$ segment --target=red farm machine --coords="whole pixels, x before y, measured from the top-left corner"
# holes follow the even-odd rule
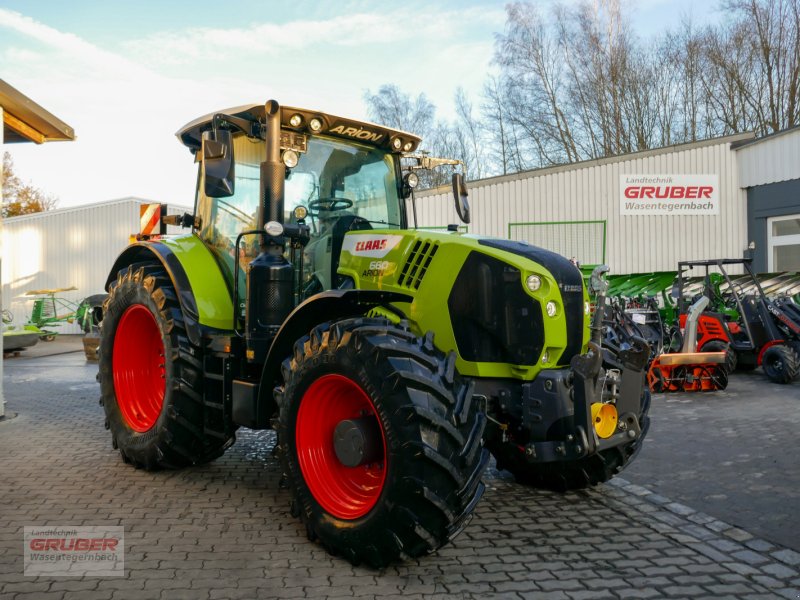
[[[709,308],[700,314],[697,323],[697,346],[700,351],[725,351],[727,355],[726,363],[729,371],[737,369],[748,370],[761,366],[766,376],[773,382],[784,384],[793,381],[800,369],[800,309],[789,297],[770,298],[753,272],[749,259],[716,259],[710,260],[680,262],[674,294],[678,302],[680,328],[686,327],[687,308],[691,300],[685,290],[685,277],[694,269],[700,269],[704,275],[700,293],[709,300]],[[733,268],[743,269],[744,277],[732,278],[729,272]]]
[[[710,300],[706,297],[700,297],[689,309],[684,318],[685,327],[682,345],[679,351],[662,353],[651,362],[647,377],[649,388],[654,392],[687,392],[725,390],[728,382],[728,372],[726,364],[726,351],[697,351],[698,323]]]

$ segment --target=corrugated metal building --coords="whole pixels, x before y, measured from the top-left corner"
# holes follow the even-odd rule
[[[679,260],[736,257],[752,252],[758,270],[776,269],[789,270],[800,268],[800,137],[798,128],[756,140],[753,134],[740,134],[631,154],[489,178],[469,183],[472,220],[468,232],[527,241],[579,260],[583,265],[607,263],[614,273],[634,273],[676,269]],[[420,227],[442,227],[458,221],[449,187],[417,194],[416,209]],[[795,217],[769,226],[781,234],[783,262],[768,261],[767,219],[786,215]]]
[[[128,243],[130,235],[138,232],[140,223],[140,206],[150,201],[131,197],[71,208],[60,209],[5,219],[2,240],[4,251],[2,278],[4,306],[14,314],[14,323],[24,323],[31,314],[33,299],[24,293],[33,290],[76,287],[76,291],[69,291],[58,295],[76,303],[90,295],[103,292],[106,278],[115,258]],[[65,324],[57,329],[63,333],[79,333],[77,324]],[[190,209],[178,206],[168,206],[168,214],[181,213]],[[177,233],[181,229],[169,227],[168,233]]]
[[[0,78],[0,130],[0,155],[2,155],[4,144],[32,142],[38,144],[56,141],[71,141],[75,139],[75,132],[71,127]],[[0,356],[0,421],[5,417],[5,404],[2,385],[3,365],[2,353]],[[0,245],[0,263],[4,262],[8,264],[9,247]],[[7,297],[4,289],[0,296],[0,306],[7,306]],[[5,349],[5,324],[4,335],[0,337],[0,343]],[[0,187],[0,204],[3,203],[2,185]],[[0,232],[3,227],[3,219],[0,217]]]
[[[760,271],[777,271],[800,270],[800,126],[743,144],[736,149],[737,161],[739,168],[739,185],[746,190],[749,240],[753,247],[754,267]]]

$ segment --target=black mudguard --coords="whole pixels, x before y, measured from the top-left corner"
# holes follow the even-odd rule
[[[167,245],[156,242],[138,242],[127,247],[116,259],[110,271],[104,288],[109,292],[109,287],[116,279],[120,271],[135,263],[156,260],[161,263],[173,283],[185,321],[187,336],[194,346],[202,346],[202,329],[199,323],[199,313],[195,297],[192,291],[187,274],[179,259]]]

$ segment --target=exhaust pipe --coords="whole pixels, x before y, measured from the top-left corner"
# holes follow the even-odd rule
[[[261,252],[246,268],[246,337],[248,361],[264,363],[271,342],[280,327],[294,307],[294,268],[283,255],[285,240],[283,236],[271,237],[264,232],[265,223],[271,221],[283,222],[285,168],[280,156],[281,108],[277,101],[271,100],[265,104],[266,126],[266,160],[260,164],[260,200],[257,220]]]
[[[273,220],[283,224],[285,167],[281,160],[280,149],[281,107],[276,100],[270,100],[265,105],[266,127],[266,160],[260,164],[260,200],[257,224],[257,228],[263,231],[265,223]],[[269,241],[262,237],[262,251],[265,244],[269,245]]]

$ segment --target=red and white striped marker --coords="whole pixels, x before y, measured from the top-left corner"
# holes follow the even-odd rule
[[[140,235],[156,235],[160,234],[161,208],[162,204],[149,204],[145,205],[140,205]]]

